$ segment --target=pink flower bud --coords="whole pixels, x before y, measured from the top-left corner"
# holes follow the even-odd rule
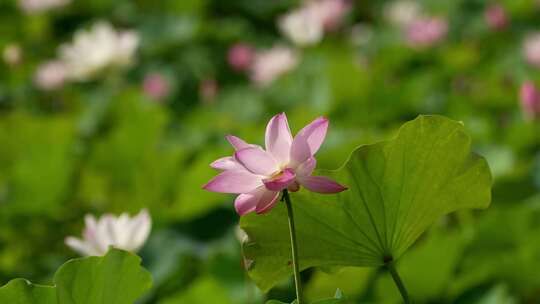
[[[166,78],[162,75],[158,73],[150,73],[145,76],[143,83],[143,90],[145,94],[156,101],[160,101],[169,95],[170,90],[170,86]]]
[[[496,30],[501,30],[505,28],[508,24],[508,19],[507,14],[505,10],[502,6],[498,5],[492,5],[487,8],[484,14],[484,15],[486,22],[491,29]]]
[[[520,98],[521,106],[523,114],[526,119],[531,120],[540,117],[540,93],[535,85],[532,81],[527,81],[522,84],[520,91]]]
[[[248,44],[239,43],[234,45],[229,49],[227,57],[228,64],[236,71],[246,71],[249,67],[253,59],[253,50]]]

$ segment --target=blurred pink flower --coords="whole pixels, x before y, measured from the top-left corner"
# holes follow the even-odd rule
[[[351,8],[351,1],[345,0],[321,0],[317,1],[313,1],[309,2],[308,7],[315,12],[322,24],[324,29],[328,31],[336,29],[342,22],[344,17]]]
[[[34,75],[34,82],[37,87],[43,90],[47,91],[57,89],[63,86],[66,80],[66,76],[67,72],[65,65],[61,62],[56,60],[46,62],[38,67]]]
[[[523,114],[526,120],[531,120],[540,117],[540,92],[532,81],[526,81],[521,85],[520,92],[520,101]]]
[[[249,45],[242,43],[235,44],[229,49],[227,57],[228,64],[236,71],[244,71],[248,69],[253,59],[254,54],[253,50]]]
[[[232,157],[224,157],[212,162],[211,167],[223,171],[203,187],[207,191],[239,194],[235,200],[235,208],[237,212],[241,216],[254,211],[259,214],[267,212],[274,207],[282,190],[298,191],[302,185],[308,190],[319,193],[337,193],[348,189],[324,176],[311,176],[316,165],[315,154],[324,141],[328,126],[328,119],[321,117],[317,118],[313,122],[306,126],[293,138],[290,131],[286,115],[282,113],[273,117],[267,125],[265,139],[266,151],[260,146],[249,144],[234,136],[227,136],[228,140],[236,151]]]
[[[212,103],[214,101],[218,94],[219,88],[219,86],[216,80],[212,78],[207,78],[200,83],[199,92],[202,101],[208,104]]]
[[[292,70],[297,66],[299,59],[298,53],[293,49],[283,46],[274,46],[273,48],[266,50],[260,51],[255,54],[254,60],[250,68],[250,78],[255,84],[262,87],[267,86],[280,76]]]
[[[83,239],[79,239],[74,237],[67,237],[65,241],[66,245],[83,255],[94,256],[101,256],[105,255],[111,246],[115,248],[133,252],[137,251],[143,246],[151,231],[151,218],[147,210],[143,209],[140,213],[131,218],[126,212],[117,217],[111,214],[106,214],[97,220],[93,215],[86,215],[85,220],[85,227],[83,233]]]
[[[422,48],[429,47],[433,46],[438,43],[446,37],[448,30],[448,25],[446,20],[442,18],[438,17],[423,17],[416,20],[409,25],[406,30],[406,34],[409,45],[414,48]]]
[[[162,74],[158,73],[147,73],[143,81],[143,90],[147,96],[151,98],[156,101],[160,101],[169,95],[170,90],[170,86],[167,80]]]
[[[18,3],[20,8],[27,14],[35,14],[39,13],[56,8],[62,7],[68,5],[72,0],[19,0]]]
[[[535,67],[540,68],[540,32],[535,32],[537,33],[530,34],[526,37],[523,46],[523,53],[525,58],[528,63]]]
[[[507,14],[505,10],[502,6],[498,5],[491,5],[486,9],[484,14],[486,22],[491,29],[498,30],[504,29],[508,24],[508,18]]]
[[[22,51],[21,47],[17,44],[16,43],[12,43],[7,45],[6,45],[3,50],[2,56],[5,63],[10,66],[15,66],[21,63],[22,61]]]

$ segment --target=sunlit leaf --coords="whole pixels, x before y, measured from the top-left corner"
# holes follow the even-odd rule
[[[330,175],[341,183],[349,186],[349,190],[336,195],[322,195],[301,191],[292,195],[297,225],[297,235],[299,242],[300,267],[304,269],[313,266],[382,266],[386,261],[398,259],[432,223],[442,215],[463,208],[485,208],[489,206],[491,195],[491,175],[486,160],[470,151],[470,139],[461,123],[439,116],[422,116],[405,124],[394,139],[371,145],[362,146],[355,150],[343,167]],[[244,244],[244,252],[249,262],[249,274],[264,291],[291,274],[289,235],[285,208],[281,204],[266,215],[250,215],[243,218],[240,224],[249,237]]]

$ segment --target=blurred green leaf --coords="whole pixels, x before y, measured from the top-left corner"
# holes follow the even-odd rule
[[[4,195],[0,197],[0,202],[4,201],[3,208],[5,212],[32,214],[53,214],[59,210],[70,186],[70,180],[73,172],[75,135],[73,122],[70,118],[62,116],[52,117],[40,117],[21,112],[7,116],[0,121],[0,144],[3,148],[0,152],[0,188],[4,188]]]
[[[345,165],[339,170],[333,173],[333,177],[350,188],[346,191],[335,195],[321,195],[302,191],[292,197],[297,225],[300,265],[302,269],[314,266],[383,266],[385,261],[397,260],[432,223],[442,215],[463,208],[487,208],[490,202],[491,178],[488,166],[484,159],[470,151],[470,139],[465,133],[461,123],[439,116],[422,116],[403,125],[395,139],[375,144],[363,146],[354,151]],[[287,217],[284,207],[281,203],[266,215],[251,214],[242,218],[241,225],[249,237],[244,243],[244,252],[249,262],[249,273],[262,290],[266,291],[279,281],[291,274]]]

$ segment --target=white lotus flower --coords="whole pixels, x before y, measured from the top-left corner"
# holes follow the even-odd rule
[[[540,32],[536,32],[527,35],[523,43],[523,53],[526,60],[529,64],[537,68],[540,68]]]
[[[83,231],[83,238],[79,239],[71,236],[66,238],[65,243],[74,250],[83,255],[92,256],[101,256],[105,255],[111,246],[115,248],[133,252],[138,251],[144,244],[150,233],[151,227],[151,217],[145,208],[137,215],[131,218],[126,212],[117,217],[111,214],[106,214],[97,220],[93,215],[86,215],[85,220],[85,227]]]
[[[139,43],[139,38],[136,32],[132,31],[116,31],[109,23],[103,22],[98,22],[92,26],[89,30],[81,30],[76,33],[71,44],[62,45],[59,50],[60,58],[66,66],[68,71],[68,78],[75,80],[82,81],[90,79],[100,72],[107,68],[114,67],[124,67],[131,64],[136,50]]]
[[[350,6],[346,0],[316,0],[307,2],[300,8],[293,10],[278,19],[278,26],[283,34],[295,44],[301,46],[307,46],[317,44],[322,40],[325,30],[331,30],[336,28],[341,22],[346,12],[349,10]]]
[[[409,25],[419,18],[423,15],[422,9],[420,5],[417,1],[411,0],[399,0],[391,2],[384,7],[384,15],[387,20],[393,25],[397,27],[405,27]]]
[[[19,0],[18,3],[20,8],[27,14],[35,14],[39,13],[56,8],[62,7],[68,5],[72,0]]]
[[[295,44],[301,46],[313,45],[321,41],[323,37],[323,24],[316,12],[308,7],[303,7],[288,13],[280,18],[278,22],[278,25],[283,34]]]
[[[251,80],[256,84],[260,86],[267,86],[277,78],[283,74],[288,72],[298,65],[299,55],[295,50],[284,46],[277,45],[270,49],[257,52],[250,68],[251,75]]]

